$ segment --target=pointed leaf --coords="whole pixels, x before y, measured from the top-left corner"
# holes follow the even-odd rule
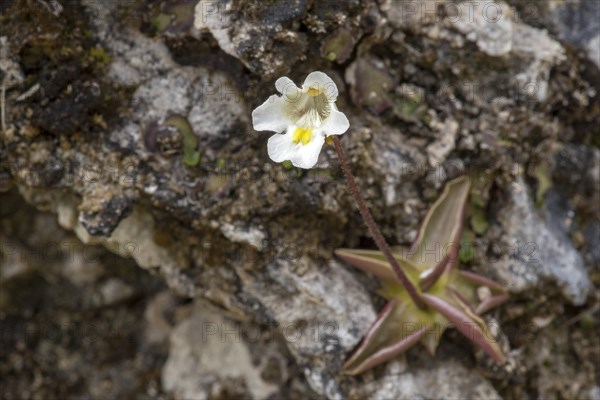
[[[411,314],[411,304],[405,302],[401,303],[392,299],[384,308],[378,316],[376,321],[366,334],[361,344],[343,367],[344,374],[355,375],[393,358],[402,353],[419,342],[428,329],[428,324],[420,323]]]
[[[470,184],[468,177],[463,176],[447,183],[443,193],[433,205],[426,216],[416,240],[411,247],[407,260],[423,272],[422,279],[427,280],[429,275],[439,276],[446,265],[446,260],[454,260],[458,255],[460,240],[460,235],[463,227],[464,211],[469,192]]]
[[[388,262],[382,252],[373,250],[367,250],[345,249],[335,249],[335,254],[347,263],[368,273],[372,273],[384,281],[391,281],[401,284],[396,275]],[[417,272],[413,266],[408,264],[406,260],[399,256],[395,255],[397,261],[408,277],[412,280],[416,278]]]
[[[454,265],[458,262],[458,259],[449,257],[432,269],[425,271],[420,274],[419,287],[420,285],[421,290],[426,291],[437,282],[445,271],[449,271],[453,269]]]
[[[450,325],[446,319],[440,315],[441,314],[436,313],[436,322],[430,326],[426,332],[421,338],[420,342],[426,349],[430,355],[435,356],[436,351],[442,336],[444,332]]]
[[[454,270],[450,279],[449,287],[466,302],[475,313],[481,314],[509,299],[504,287],[488,278],[468,271]],[[487,287],[490,291],[490,296],[485,299],[480,299],[477,292],[479,287]]]
[[[507,294],[492,296],[488,298],[483,301],[476,307],[475,312],[480,315],[490,310],[509,300],[509,295]]]
[[[475,312],[476,306],[477,308],[478,302],[476,301],[469,301],[458,292],[452,288],[447,286],[446,290],[452,300],[459,302],[462,307],[463,308],[467,308],[471,312]]]
[[[493,290],[503,293],[506,293],[506,288],[498,283],[484,276],[468,271],[461,270],[459,273],[463,278],[472,282],[477,283],[481,286],[486,286]]]
[[[453,298],[456,302],[462,309],[465,313],[470,318],[478,324],[479,324],[486,338],[490,338],[495,345],[497,343],[493,338],[493,336],[484,320],[480,318],[476,311],[463,302],[461,298],[457,296],[453,296]],[[498,346],[498,350],[503,357],[501,351]]]
[[[475,315],[464,308],[460,309],[441,298],[430,294],[424,293],[422,297],[425,303],[436,310],[441,314],[450,322],[464,335],[480,347],[486,352],[499,364],[504,363],[505,359],[501,350],[487,328],[485,322]]]

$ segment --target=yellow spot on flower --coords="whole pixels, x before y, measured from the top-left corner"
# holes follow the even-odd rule
[[[308,95],[312,97],[320,96],[321,92],[319,89],[312,87],[310,87],[307,92]]]
[[[311,129],[307,129],[301,128],[297,127],[299,128],[296,128],[293,134],[292,140],[294,144],[302,143],[304,145],[308,144],[311,141],[312,137],[312,131]]]

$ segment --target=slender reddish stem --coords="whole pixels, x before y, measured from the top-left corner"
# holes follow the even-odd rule
[[[357,186],[338,137],[333,136],[333,140],[334,146],[341,163],[342,170],[345,176],[349,189],[353,196],[364,221],[368,228],[370,233],[381,252],[383,253],[403,286],[407,291],[415,304],[422,309],[426,308],[425,304],[421,299],[415,288],[402,270],[394,256],[389,246],[383,237],[361,195]]]

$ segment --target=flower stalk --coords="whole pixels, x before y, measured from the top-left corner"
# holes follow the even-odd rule
[[[426,305],[421,299],[416,289],[402,270],[375,222],[359,191],[341,145],[339,138],[333,135],[333,144],[341,164],[342,170],[348,185],[348,187],[356,202],[359,210],[368,229],[376,244],[387,260],[390,264],[394,272],[410,296],[415,305],[421,309],[425,309]]]

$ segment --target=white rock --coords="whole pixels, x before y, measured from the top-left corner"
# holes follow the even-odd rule
[[[490,383],[474,370],[470,370],[455,360],[445,361],[435,359],[425,365],[411,365],[409,369],[401,373],[394,373],[395,363],[390,363],[386,366],[386,370],[381,378],[367,383],[360,389],[361,395],[374,399],[422,399],[426,398],[447,399],[484,399],[489,400],[501,398]]]
[[[546,223],[539,215],[534,205],[527,187],[523,180],[520,178],[509,187],[508,200],[504,201],[498,213],[498,218],[505,231],[509,254],[497,262],[491,264],[493,270],[507,286],[511,291],[520,292],[534,287],[547,280],[555,282],[560,288],[564,296],[577,306],[585,302],[592,285],[580,254],[574,247],[567,236]]]
[[[165,390],[172,393],[177,399],[205,399],[209,397],[211,386],[220,380],[230,378],[239,378],[243,379],[253,398],[264,399],[277,391],[277,386],[264,381],[261,376],[261,369],[254,365],[246,343],[242,338],[242,334],[239,328],[234,322],[226,320],[217,310],[206,303],[197,302],[191,316],[176,326],[171,335],[169,357],[163,369],[162,376],[162,382]]]

